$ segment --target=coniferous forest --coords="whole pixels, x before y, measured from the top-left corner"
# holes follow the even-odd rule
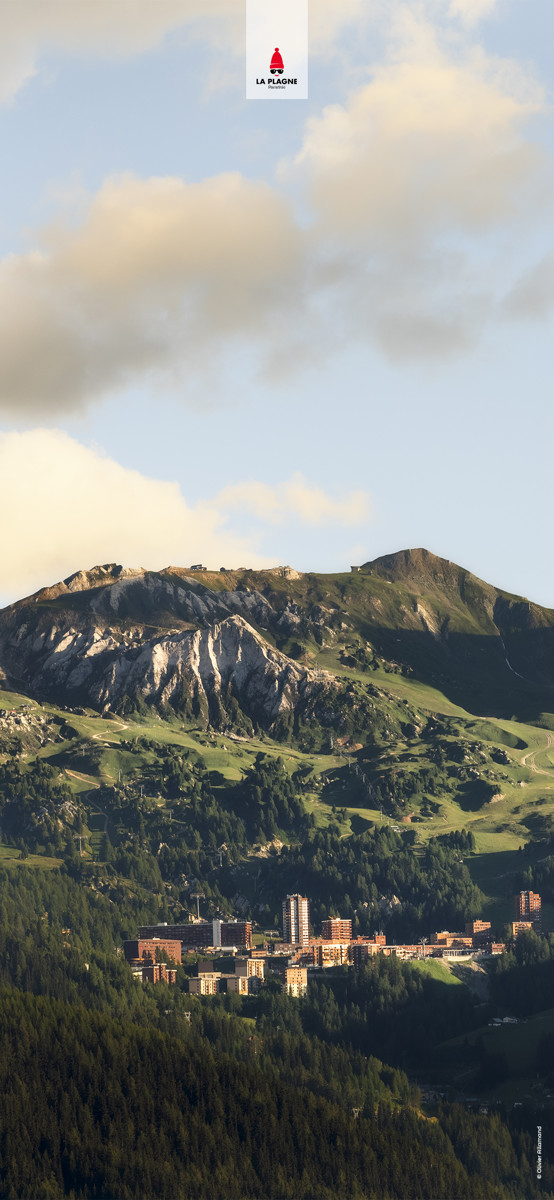
[[[413,1197],[497,1200],[553,1194],[554,1180],[547,1165],[540,1186],[534,1173],[534,1115],[528,1111],[480,1113],[455,1104],[440,1104],[430,1113],[402,1064],[425,1063],[446,1033],[471,1031],[477,1018],[463,988],[446,1006],[442,988],[395,959],[380,958],[346,977],[331,972],[300,1001],[281,995],[274,984],[255,997],[218,996],[201,1000],[187,994],[185,970],[179,967],[177,987],[141,987],[112,947],[146,915],[147,906],[130,897],[118,906],[73,880],[67,872],[31,870],[23,866],[15,873],[1,872],[0,947],[0,1195],[28,1200],[149,1198],[253,1198],[324,1200],[402,1200]],[[518,975],[516,963],[505,972],[507,986]]]
[[[117,568],[95,571],[0,613],[0,667],[29,693],[2,691],[0,708],[0,1200],[520,1200],[554,1196],[554,936],[554,839],[551,695],[542,683],[507,671],[506,657],[517,653],[509,620],[498,643],[486,624],[490,594],[450,565],[421,554],[408,563],[411,581],[371,573],[291,578],[257,571],[191,581],[186,572],[132,575],[122,592]],[[188,988],[206,951],[185,953],[171,984],[149,982],[125,960],[124,944],[144,926],[185,924],[249,919],[267,971],[261,990],[233,991],[225,973],[234,970],[232,954],[218,955],[217,993],[203,996]],[[197,621],[199,638],[216,622],[244,642],[239,673],[234,642],[214,684],[208,660],[194,679],[166,667],[167,638],[185,646]],[[284,898],[297,893],[309,899],[308,989],[296,998],[284,992],[283,967],[294,952],[280,944]],[[544,925],[513,933],[514,902],[522,891],[542,893]],[[357,942],[343,954],[317,940],[328,917],[341,917]],[[434,629],[449,618],[448,643],[413,629],[422,587]],[[91,679],[75,692],[83,667],[82,638],[91,638]],[[488,930],[486,948],[465,936],[474,922]],[[159,670],[132,673],[152,658]],[[118,691],[121,663],[131,672]],[[527,652],[528,671],[541,659]]]

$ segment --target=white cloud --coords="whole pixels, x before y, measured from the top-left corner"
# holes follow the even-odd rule
[[[342,501],[333,499],[298,476],[269,490],[256,481],[232,487],[193,506],[187,504],[177,484],[148,478],[121,465],[98,450],[88,448],[59,430],[37,429],[29,432],[0,434],[0,473],[4,495],[10,497],[10,517],[0,524],[0,594],[4,603],[57,581],[77,570],[110,561],[158,570],[171,563],[185,566],[197,560],[216,570],[222,564],[232,568],[245,564],[254,568],[273,565],[276,559],[259,551],[264,529],[278,519],[308,526],[335,521],[345,525],[361,523],[367,513],[367,497],[357,492]],[[242,509],[248,500],[262,522],[256,534],[242,535],[229,525],[230,514]]]
[[[346,106],[332,105],[308,121],[305,141],[295,163],[302,168],[316,214],[328,232],[359,241],[360,235],[378,241],[413,243],[454,230],[473,233],[486,230],[519,211],[540,157],[522,133],[522,124],[545,107],[541,90],[524,76],[516,64],[487,57],[478,47],[456,55],[441,48],[434,27],[402,10],[389,60],[375,65],[370,82],[356,91]]]
[[[286,312],[288,283],[302,268],[302,236],[284,199],[268,185],[249,182],[236,173],[189,185],[176,178],[141,180],[133,176],[108,180],[91,202],[84,220],[75,227],[60,221],[38,232],[32,252],[6,258],[0,265],[0,407],[12,411],[50,414],[74,409],[146,372],[157,371],[178,374],[209,361],[224,345],[238,338],[268,339]]]
[[[39,429],[28,432],[0,434],[0,475],[5,495],[10,495],[10,519],[3,520],[0,531],[1,593],[14,598],[65,577],[71,572],[101,562],[116,561],[127,565],[160,568],[172,562],[184,565],[199,560],[215,566],[225,563],[261,565],[269,561],[261,557],[251,541],[236,535],[225,526],[225,513],[209,503],[188,507],[177,484],[150,479],[81,444],[60,431]]]
[[[281,163],[280,178],[285,184],[291,176],[307,190],[313,210],[312,241],[327,251],[329,267],[336,267],[331,300],[340,316],[336,320],[348,338],[371,338],[393,362],[465,354],[500,313],[496,297],[507,269],[506,256],[494,262],[494,235],[509,226],[520,249],[545,206],[551,183],[546,184],[545,155],[529,139],[524,125],[545,108],[543,90],[513,62],[492,58],[460,36],[442,39],[437,26],[406,5],[394,7],[387,58],[373,66],[371,80],[354,91],[346,105],[332,105],[308,121],[303,145],[293,164]]]
[[[243,512],[275,525],[296,520],[309,525],[320,526],[332,524],[347,526],[361,524],[370,517],[370,501],[367,492],[358,490],[341,499],[334,498],[321,489],[310,484],[301,473],[297,472],[288,480],[273,486],[255,481],[249,481],[228,487],[219,493],[214,501],[226,510]]]
[[[355,27],[360,30],[371,17],[378,15],[380,5],[378,0],[343,0],[339,3],[335,0],[310,0],[309,9],[310,51],[311,55],[326,55],[333,51],[344,29]]]
[[[490,15],[494,10],[498,8],[499,0],[452,0],[449,11],[449,15],[454,18],[460,18],[462,22],[468,25],[472,25]]]

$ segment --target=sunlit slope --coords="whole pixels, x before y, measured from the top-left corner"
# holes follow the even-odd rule
[[[0,613],[0,658],[6,690],[1,693],[0,764],[17,759],[24,772],[46,760],[80,805],[83,855],[101,858],[109,830],[103,808],[103,791],[131,796],[160,810],[161,827],[173,819],[166,786],[169,754],[208,777],[215,797],[232,813],[236,786],[247,775],[260,753],[282,760],[315,827],[338,826],[345,837],[388,823],[419,846],[434,837],[465,829],[475,837],[470,869],[499,920],[509,920],[509,891],[519,870],[538,860],[554,826],[554,613],[509,595],[422,549],[387,556],[348,574],[318,575],[287,570],[199,572],[173,567],[159,573],[108,566],[81,573]],[[192,636],[213,655],[206,675],[201,652],[194,664],[197,704],[187,694],[189,675],[181,673],[179,701],[155,689],[155,679],[182,668],[166,648]],[[234,688],[232,656],[227,648],[229,682],[214,692],[223,659],[221,628],[239,628],[243,688]],[[106,699],[101,708],[76,688],[87,654],[94,665]],[[134,691],[109,693],[122,661],[133,666]],[[153,684],[142,692],[135,684],[144,660]],[[75,812],[67,817],[67,836],[77,836]],[[300,835],[291,826],[279,834],[285,844]],[[56,646],[64,667],[56,675]]]
[[[79,652],[85,666],[94,652],[96,666],[106,668],[97,691],[104,706],[121,702],[121,687],[109,681],[114,674],[140,692],[140,680],[131,668],[137,657],[175,652],[175,647],[196,633],[222,640],[222,630],[239,621],[243,642],[249,628],[244,654],[262,653],[274,662],[274,675],[295,677],[302,691],[311,677],[305,673],[320,666],[345,678],[370,678],[374,671],[403,674],[437,690],[453,704],[473,713],[549,724],[554,704],[554,613],[479,580],[464,569],[424,550],[408,550],[379,559],[353,572],[334,575],[304,574],[283,568],[266,571],[191,572],[186,568],[170,567],[163,571],[127,570],[111,565],[80,573],[0,613],[0,662],[7,685],[61,702],[64,686],[76,696],[80,682],[86,701],[86,672],[59,671],[51,649],[62,646],[66,662]],[[191,669],[183,667],[185,690],[193,684]],[[152,687],[145,698],[155,704],[161,697]],[[218,719],[207,703],[204,715],[213,724]],[[265,719],[266,729],[275,723],[275,714],[268,710]],[[239,695],[239,708],[252,700]]]
[[[292,744],[277,743],[266,735],[250,737],[189,727],[175,718],[162,720],[156,712],[140,717],[100,717],[91,712],[71,713],[12,694],[0,693],[1,761],[7,763],[17,749],[22,768],[45,759],[69,787],[83,809],[86,856],[101,857],[102,789],[120,789],[122,794],[141,795],[145,804],[155,805],[171,819],[172,804],[162,798],[166,751],[169,747],[209,774],[215,795],[226,798],[262,754],[281,759],[288,773],[302,775],[302,796],[305,812],[312,813],[317,827],[339,824],[344,837],[382,823],[415,833],[415,847],[431,838],[464,828],[475,836],[475,851],[467,860],[474,878],[486,896],[489,914],[502,922],[511,919],[511,891],[514,874],[543,856],[542,841],[554,828],[554,770],[549,732],[513,721],[477,718],[445,701],[441,713],[438,694],[409,679],[386,676],[387,687],[380,681],[378,704],[385,725],[378,745],[362,745],[351,736],[337,739],[327,753],[307,752]],[[468,779],[489,789],[468,794]],[[414,782],[414,790],[406,796],[406,780]],[[282,836],[284,841],[294,840],[294,832]],[[437,756],[443,756],[442,770],[437,767]]]

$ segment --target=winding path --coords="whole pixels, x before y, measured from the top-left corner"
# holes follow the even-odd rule
[[[546,746],[540,747],[532,751],[528,751],[520,760],[520,765],[529,767],[529,769],[535,773],[546,775],[552,779],[552,772],[553,768],[547,769],[541,768],[537,766],[535,760],[537,755],[551,748],[554,744],[554,734],[545,730],[547,741]]]
[[[65,768],[65,773],[69,776],[86,783],[91,790],[100,788],[102,786],[97,782],[90,779],[90,777],[78,772]]]

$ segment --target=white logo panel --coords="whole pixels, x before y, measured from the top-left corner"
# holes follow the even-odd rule
[[[267,100],[308,99],[308,0],[246,0],[246,98]]]

